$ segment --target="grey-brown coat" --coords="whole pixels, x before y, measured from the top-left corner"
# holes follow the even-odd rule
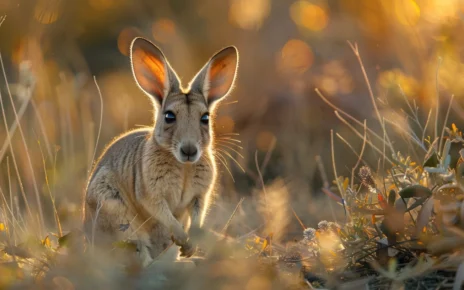
[[[172,241],[180,247],[182,256],[191,256],[195,249],[184,228],[186,219],[190,221],[190,232],[198,230],[202,225],[210,204],[217,174],[216,164],[211,146],[213,137],[209,117],[213,113],[217,102],[227,96],[234,83],[238,62],[238,53],[235,47],[227,47],[213,56],[194,78],[187,89],[183,89],[177,76],[160,50],[145,38],[135,38],[131,45],[131,59],[133,74],[139,86],[152,100],[156,110],[154,126],[129,132],[115,139],[106,149],[96,164],[90,177],[86,191],[84,226],[89,242],[101,244],[130,239],[137,241],[139,253],[145,264],[149,262],[164,250]]]

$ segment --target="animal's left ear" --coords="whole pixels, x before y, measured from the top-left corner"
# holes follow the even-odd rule
[[[210,106],[227,96],[231,90],[235,81],[239,58],[238,51],[233,45],[225,48],[214,55],[199,72],[190,83],[190,91],[203,94],[206,99],[208,106]]]

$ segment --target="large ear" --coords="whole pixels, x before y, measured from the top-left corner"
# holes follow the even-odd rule
[[[163,101],[169,93],[180,88],[179,81],[176,74],[170,66],[161,50],[150,41],[141,37],[137,37],[131,42],[130,52],[131,64],[134,77],[137,83],[144,92],[156,100],[161,105]]]
[[[207,104],[210,106],[216,102],[227,96],[233,86],[236,76],[238,65],[239,57],[237,49],[233,46],[225,48],[214,55],[206,64],[194,78],[190,84],[190,91],[203,94],[205,96]]]

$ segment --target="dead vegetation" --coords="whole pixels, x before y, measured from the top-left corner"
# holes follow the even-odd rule
[[[356,289],[367,285],[367,289],[461,289],[464,278],[464,140],[456,120],[449,119],[449,113],[455,104],[451,95],[445,115],[441,116],[438,104],[443,103],[438,90],[439,60],[436,74],[437,106],[428,112],[421,112],[412,96],[407,96],[400,85],[396,84],[406,109],[385,113],[391,106],[386,98],[376,97],[356,44],[349,43],[361,70],[374,111],[375,125],[359,119],[339,107],[318,88],[315,93],[334,110],[336,117],[350,130],[342,133],[331,131],[331,160],[317,158],[316,162],[323,181],[322,192],[337,204],[332,204],[333,221],[320,220],[316,227],[307,227],[289,203],[288,183],[282,177],[267,183],[263,178],[275,145],[275,138],[263,161],[254,154],[254,168],[246,168],[256,185],[258,194],[242,199],[227,210],[218,205],[223,223],[206,231],[197,258],[171,263],[161,256],[145,270],[124,254],[135,250],[132,244],[124,240],[105,252],[85,244],[75,223],[69,221],[69,216],[78,216],[79,210],[68,201],[60,198],[55,187],[62,179],[70,180],[71,171],[62,168],[76,166],[84,173],[90,167],[97,151],[103,117],[103,97],[95,78],[100,103],[98,125],[85,114],[85,150],[78,156],[73,156],[73,146],[81,140],[76,136],[63,134],[59,147],[50,141],[41,111],[32,97],[36,84],[34,75],[30,73],[27,63],[22,63],[21,78],[14,85],[9,81],[1,59],[3,81],[8,85],[7,95],[0,95],[3,128],[6,138],[2,145],[0,156],[7,182],[0,187],[0,289],[273,289]],[[225,133],[219,142],[224,146],[220,160],[226,174],[234,175],[228,165],[239,157],[243,148],[231,133]],[[70,132],[78,103],[71,98],[64,98],[59,105],[62,109],[59,118],[62,131]],[[21,121],[28,106],[32,107],[35,125],[34,144],[28,143]],[[70,78],[62,74],[60,89],[70,93],[82,88],[80,80]],[[355,164],[346,164],[335,149],[337,142],[346,146],[346,154],[355,154]],[[286,229],[295,222],[301,229],[298,238],[288,241]],[[350,142],[346,132],[362,141],[358,149]],[[324,167],[331,167],[335,174],[332,183]],[[57,153],[62,151],[66,159],[57,165]],[[39,157],[29,155],[32,147],[40,153]],[[373,152],[377,159],[364,158]],[[83,185],[82,179],[69,186]],[[350,172],[346,177],[337,172]],[[0,25],[6,20],[4,15],[0,20]],[[13,141],[14,134],[20,135]]]

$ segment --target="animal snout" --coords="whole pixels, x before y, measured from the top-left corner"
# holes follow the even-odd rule
[[[188,143],[181,146],[180,150],[183,156],[184,155],[189,161],[189,159],[193,159],[193,157],[195,157],[198,152],[198,150],[196,146],[190,143]]]

